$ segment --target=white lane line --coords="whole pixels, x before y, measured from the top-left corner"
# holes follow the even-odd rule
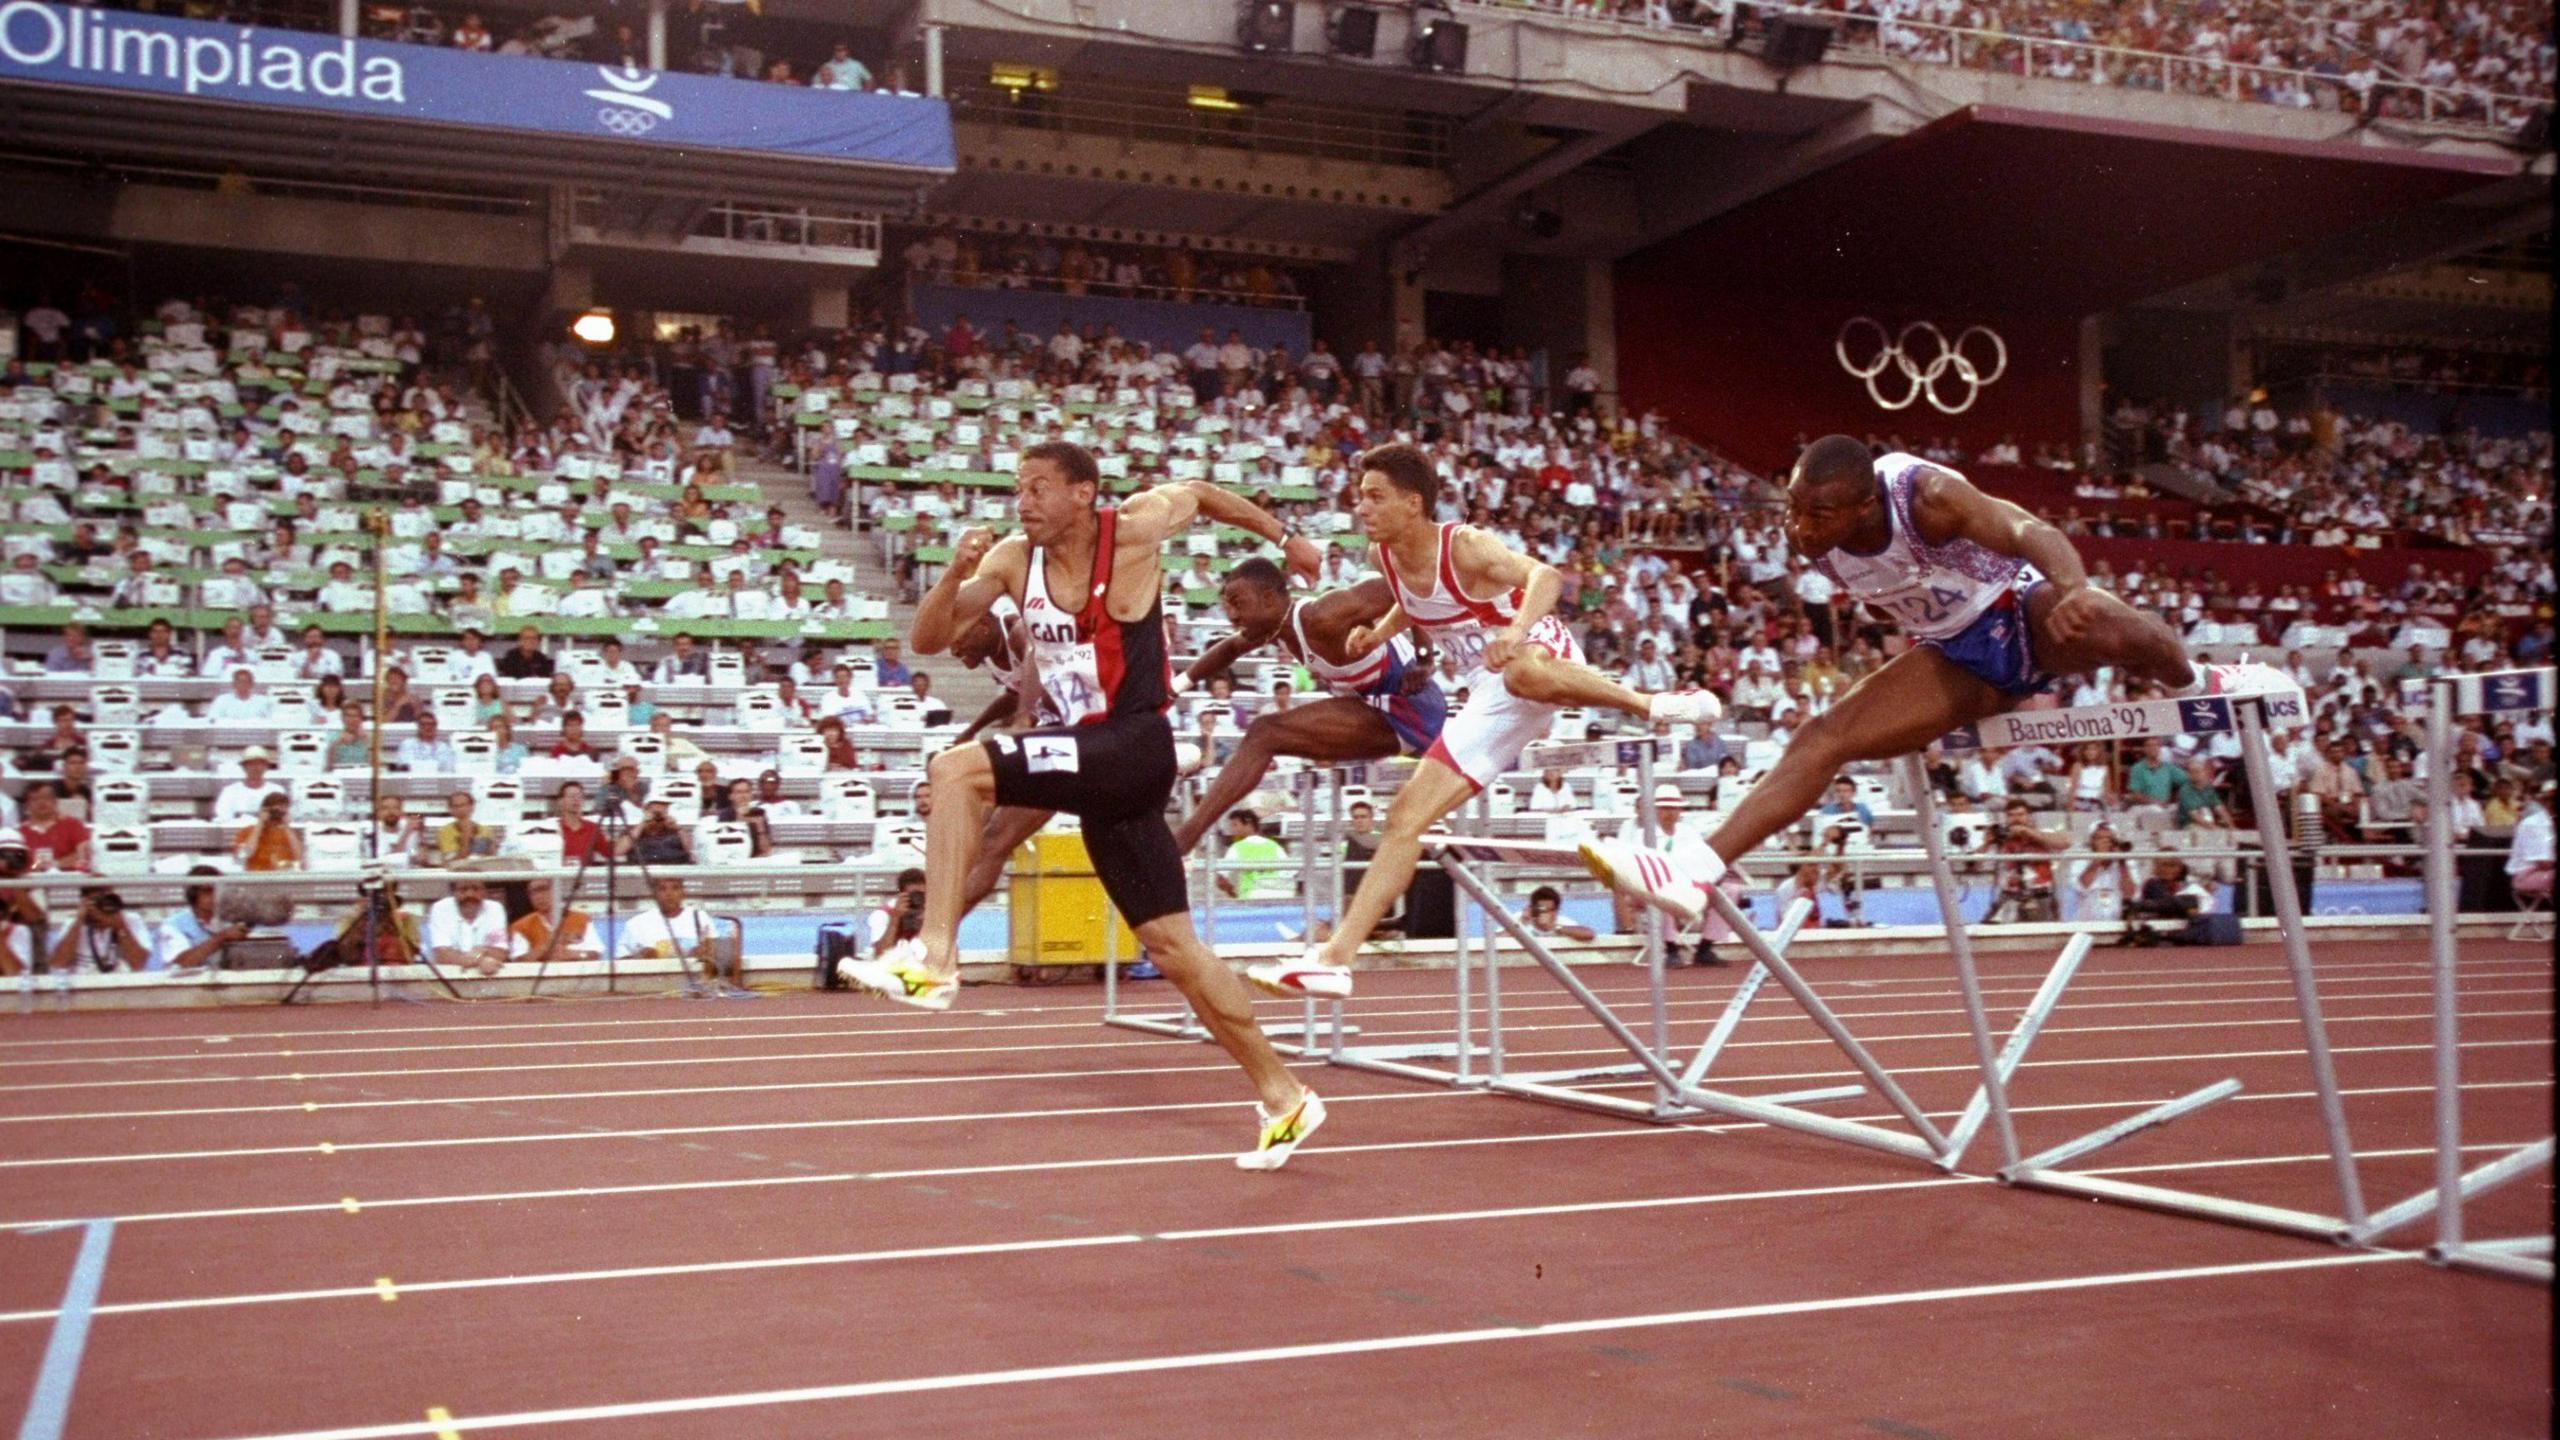
[[[2320,1255],[2217,1265],[2106,1273],[1480,1328],[961,1373],[452,1417],[448,1428],[471,1433],[902,1395],[1341,1357],[1806,1315],[1934,1305],[1978,1299],[2095,1290],[2408,1262],[2416,1256],[2388,1252]],[[381,1440],[435,1434],[438,1422],[430,1419],[277,1433],[243,1440]]]
[[[767,1032],[752,1035],[611,1037],[585,1040],[502,1041],[388,1046],[297,1047],[268,1050],[228,1048],[142,1056],[88,1056],[8,1062],[5,1069],[126,1066],[349,1056],[525,1050],[552,1052],[581,1048],[768,1043],[793,1039],[833,1039],[886,1036],[959,1038],[974,1034],[1013,1036],[1029,1032],[1065,1030],[1089,1033],[1096,1027],[1080,1020],[951,1028],[895,1018],[886,1024]],[[2287,993],[2250,997],[2186,1000],[2149,997],[2137,1000],[2088,1002],[2083,997],[2101,990],[2182,990],[2194,986],[2076,986],[2063,1009],[2148,1008],[2293,1004],[2287,979],[2246,983]],[[1952,989],[1888,996],[1863,990],[1830,997],[1844,1021],[1962,1013],[1950,1008],[1864,1009],[1863,1002],[1955,997]],[[1357,1018],[1365,1021],[1446,1014],[1448,1003],[1395,1006],[1410,997],[1394,997],[1389,1002],[1358,1007]],[[743,1052],[723,1057],[665,1060],[649,1055],[587,1063],[593,1067],[673,1063],[758,1062],[801,1057]],[[1506,1014],[1580,1010],[1579,1004],[1559,993],[1542,991],[1540,999],[1507,1003]],[[2336,1002],[2431,998],[2428,989],[2351,994],[2344,986],[2323,993]],[[201,1077],[152,1077],[127,1083],[198,1083],[280,1079],[280,1074],[225,1074]],[[1666,1002],[1672,1009],[1721,1009],[1731,992],[1674,996]],[[2548,993],[2548,983],[2524,987],[2462,990],[2463,997]],[[1597,986],[1604,999],[1636,1000],[1649,991]],[[2031,995],[2038,986],[1986,987],[1985,995]],[[968,1053],[973,1047],[931,1047],[925,1050],[874,1053]],[[57,1088],[59,1082],[10,1084],[12,1090]],[[2403,984],[2398,977],[2371,977],[2351,984]],[[1787,1019],[1783,1012],[1746,1016],[1752,1022]],[[2472,974],[2470,980],[2535,978]],[[543,1068],[494,1066],[474,1069]]]
[[[967,1111],[949,1114],[766,1122],[621,1130],[587,1127],[567,1131],[490,1136],[465,1136],[0,1159],[0,1171],[169,1161],[545,1143],[581,1140],[662,1137],[1082,1117],[1233,1108],[1237,1100],[1010,1111]],[[2026,1060],[2019,1070],[2170,1064],[2191,1062],[2291,1058],[2304,1053],[2298,1049]],[[2334,1055],[2432,1052],[2431,1042],[2393,1045],[2332,1046]],[[1420,1099],[1466,1091],[1430,1090],[1341,1096],[1331,1104]],[[2548,1050],[2553,1042],[2547,1038],[2461,1041],[2460,1050],[2487,1050],[2530,1047]],[[1852,1076],[1855,1071],[1812,1071],[1732,1077],[1758,1083]],[[1896,1076],[1977,1072],[1975,1063],[1897,1067]],[[1514,1064],[1571,1055],[1624,1053],[1614,1050],[1539,1052],[1509,1056]]]
[[[1203,1163],[1228,1164],[1233,1152],[1220,1151],[1009,1162],[860,1172],[828,1172],[691,1181],[654,1182],[363,1199],[362,1208],[370,1210],[600,1198],[912,1179],[943,1179]],[[1728,1121],[1676,1126],[1612,1126],[1591,1130],[1526,1134],[1505,1134],[1326,1145],[1321,1153],[1336,1156],[1513,1145],[1723,1135],[1767,1129],[1758,1122]],[[131,1213],[112,1217],[118,1225],[346,1213],[343,1200]],[[2171,1097],[2150,1096],[2012,1106],[2017,1115],[2147,1109]],[[2432,1083],[2342,1089],[2347,1098],[2433,1094]],[[2551,1080],[2464,1082],[2463,1092],[2550,1089]],[[2245,1092],[2229,1102],[2235,1104],[2309,1100],[2316,1092]],[[48,1218],[0,1222],[0,1233],[44,1231],[75,1222]],[[1495,1099],[1489,1092],[1441,1090],[1420,1093],[1448,1098]],[[1898,1115],[1879,1113],[1842,1118],[1891,1123]],[[1933,1119],[1952,1120],[1958,1111],[1929,1111]]]
[[[1082,1018],[1010,1023],[1015,1015],[1099,1015],[1099,1005],[997,1006],[932,1022],[903,1017],[865,1028],[757,1034],[609,1037],[587,1040],[482,1040],[473,1043],[382,1046],[308,1046],[298,1042],[321,1037],[461,1033],[480,1035],[541,1029],[714,1024],[714,1018],[628,1020],[306,1031],[264,1031],[219,1037],[224,1046],[264,1042],[294,1047],[272,1050],[203,1048],[210,1037],[196,1037],[197,1048],[160,1055],[75,1056],[0,1060],[0,1071],[37,1066],[128,1064],[347,1054],[396,1053],[620,1045],[675,1045],[839,1035],[926,1033],[940,1035],[1073,1028],[1091,1024]],[[2215,981],[2201,977],[2224,973],[2258,973],[2270,967],[2231,967],[2221,970],[2107,972],[2116,975],[2172,975],[2180,978],[2161,983],[2111,983],[2104,974],[2085,972],[2072,994],[2116,991],[2152,992],[2290,986],[2281,969],[2269,980]],[[1957,993],[1949,984],[1916,978],[1843,984],[1833,999],[1844,1007],[1871,1000],[1949,998]],[[152,1035],[131,1037],[0,1042],[0,1050],[130,1044],[185,1045],[191,1036]],[[2549,963],[2485,962],[2465,967],[2465,980],[2524,978],[2551,972]],[[2396,984],[2426,976],[2424,964],[2389,966],[2406,974],[2333,976],[2322,966],[2324,993],[2330,984]],[[2042,971],[2020,976],[1985,976],[1985,994],[2031,994],[2043,980]],[[1676,1005],[1722,1005],[1732,986],[1682,987],[1670,1002]],[[1418,1008],[1369,1012],[1384,1015],[1433,1013],[1427,1002],[1448,1000],[1446,995],[1417,994],[1378,996],[1383,1004],[1415,1002]],[[736,1025],[823,1023],[823,1017],[794,1012],[734,1017]],[[1637,985],[1595,984],[1604,998],[1634,998],[1648,993]],[[1579,967],[1587,984],[1612,970],[1630,967]],[[968,1023],[1000,1013],[1009,1024]],[[1263,1002],[1277,1015],[1288,1002]]]
[[[1253,1238],[1688,1208],[1733,1203],[1856,1196],[1990,1184],[1989,1176],[1935,1175],[1914,1179],[1474,1208],[1459,1210],[912,1247],[426,1280],[404,1279],[399,1286],[401,1296],[778,1270],[811,1269],[885,1262],[992,1256],[1143,1243]],[[124,1315],[378,1297],[378,1283],[295,1290],[131,1301],[94,1307],[97,1315]],[[2087,1173],[2133,1175],[2327,1162],[2325,1153],[2118,1166]],[[44,1322],[55,1317],[55,1309],[0,1311],[0,1325]],[[2431,1147],[2357,1151],[2359,1161],[2432,1155]],[[2474,1144],[2464,1151],[2512,1153],[2520,1143]]]
[[[666,1057],[473,1066],[434,1066],[55,1081],[6,1085],[7,1093],[23,1095],[140,1088],[554,1073],[601,1070],[814,1063],[859,1060],[1152,1048],[1166,1037],[1134,1034],[1130,1038],[993,1046],[829,1050],[775,1054]],[[524,1100],[787,1090],[884,1081],[784,1082],[474,1097],[414,1097],[342,1104],[371,1105],[466,1103],[475,1099]],[[0,1125],[67,1119],[246,1113],[306,1109],[309,1103],[298,1092],[295,1100],[261,1105],[65,1113],[0,1114]],[[2287,1026],[2299,1023],[2289,1014],[2262,1019],[2239,1020],[2215,1018],[2136,1025],[2047,1025],[2044,1034],[2081,1034]],[[1590,1031],[1597,1023],[1579,1017],[1562,1024],[1521,1023],[1517,1016],[1540,1009],[1587,1017],[1578,1004],[1506,1006],[1505,1035]],[[1361,1026],[1364,1045],[1392,1039],[1431,1039],[1448,1033],[1447,1023],[1408,1029],[1378,1029],[1373,1014],[1347,1016]],[[2431,1012],[2357,1016],[2331,1011],[2331,1024],[2415,1022],[2431,1020]],[[1735,1040],[1729,1049],[1830,1045],[1827,1038],[1814,1034],[1777,1039]],[[1843,1014],[1845,1021],[1963,1014],[1958,1008]],[[1964,1039],[1969,1030],[1860,1036],[1870,1042]],[[2513,1010],[2469,1010],[2463,1019],[2546,1018],[2548,1006]],[[1811,1025],[1808,1018],[1773,1005],[1743,1023]],[[2423,993],[2400,995],[2330,997],[2331,1006],[2429,998]],[[1005,1077],[991,1074],[914,1078],[958,1082]],[[2545,986],[2499,994],[2546,994]],[[2099,1008],[2064,1005],[2056,1014]],[[1997,1025],[2008,1012],[1994,1008],[1990,1016]]]

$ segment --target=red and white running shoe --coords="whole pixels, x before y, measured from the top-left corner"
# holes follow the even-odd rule
[[[1247,966],[1244,975],[1249,982],[1269,993],[1287,998],[1312,997],[1330,999],[1348,998],[1354,991],[1353,973],[1350,969],[1324,962],[1321,947],[1311,947],[1298,960],[1262,962]]]
[[[1577,845],[1577,854],[1590,873],[1620,893],[1661,910],[1685,928],[1697,924],[1709,906],[1707,887],[1722,878],[1722,858],[1715,857],[1715,873],[1702,878],[1689,875],[1666,854],[1631,842],[1587,840]]]

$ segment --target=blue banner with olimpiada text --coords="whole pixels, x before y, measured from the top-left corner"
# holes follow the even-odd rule
[[[658,72],[214,23],[22,0],[0,5],[0,82],[32,82],[365,116],[856,162],[948,173],[956,165],[948,106],[931,98],[800,88],[673,72]]]

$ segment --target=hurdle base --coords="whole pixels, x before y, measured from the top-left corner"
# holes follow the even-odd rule
[[[2013,1172],[2054,1171],[2061,1165],[2241,1093],[2242,1087],[2238,1080],[2229,1078],[2155,1106],[2024,1159],[2001,1173],[2004,1180]]]
[[[2022,1168],[2002,1175],[2003,1182],[2021,1188],[2038,1189],[2279,1232],[2342,1245],[2348,1243],[2347,1223],[2338,1217],[2205,1195],[2107,1178],[2050,1170]]]
[[[2554,1162],[2555,1141],[2548,1138],[2478,1167],[2460,1177],[2456,1192],[2465,1203]],[[2351,1237],[2358,1243],[2366,1243],[2378,1236],[2436,1212],[2442,1206],[2441,1190],[2431,1187],[2406,1200],[2374,1213]]]
[[[2475,1242],[2451,1247],[2434,1247],[2427,1252],[2430,1262],[2445,1268],[2459,1269],[2549,1286],[2554,1284],[2553,1260],[2507,1248],[2499,1242]],[[2550,1240],[2543,1238],[2537,1242],[2547,1250]]]

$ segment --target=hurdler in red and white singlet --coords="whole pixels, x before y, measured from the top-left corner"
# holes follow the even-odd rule
[[[1511,768],[1527,745],[1545,737],[1560,707],[1521,699],[1509,692],[1499,673],[1484,669],[1483,656],[1488,643],[1517,617],[1524,592],[1516,588],[1495,597],[1480,599],[1466,594],[1456,579],[1452,554],[1459,523],[1446,521],[1438,527],[1436,561],[1428,589],[1418,589],[1400,576],[1391,556],[1381,547],[1376,557],[1407,619],[1431,638],[1435,650],[1454,659],[1469,693],[1467,701],[1447,723],[1438,741],[1426,752],[1481,788]],[[1532,627],[1525,638],[1562,660],[1578,663],[1583,659],[1578,643],[1561,619],[1551,614]]]

